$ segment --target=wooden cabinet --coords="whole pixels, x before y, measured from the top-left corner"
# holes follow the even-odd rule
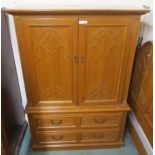
[[[7,12],[14,15],[22,65],[28,100],[28,104],[26,110],[28,114],[33,140],[33,148],[37,150],[40,149],[46,150],[55,149],[74,149],[98,147],[117,147],[123,145],[123,137],[127,113],[130,109],[127,103],[128,90],[135,49],[137,44],[140,16],[149,11],[144,9],[138,10],[133,9],[129,10],[78,10],[74,9],[70,10],[11,10],[7,10]]]

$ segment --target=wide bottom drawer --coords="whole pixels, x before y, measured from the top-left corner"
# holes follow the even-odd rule
[[[36,131],[35,136],[37,140],[37,143],[43,145],[55,144],[60,143],[58,144],[65,143],[76,143],[77,141],[77,132],[63,132],[65,131],[59,132],[49,132],[45,131],[47,132],[37,132]]]
[[[119,134],[119,130],[115,129],[107,129],[105,130],[94,130],[96,131],[92,130],[90,130],[92,131],[88,130],[80,132],[80,142],[88,142],[86,143],[91,142],[100,142],[98,141],[103,142],[110,141],[108,142],[112,141],[116,141],[118,138]]]

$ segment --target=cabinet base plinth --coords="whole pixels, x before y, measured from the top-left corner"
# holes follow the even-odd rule
[[[122,146],[123,145],[125,144],[122,142],[112,142],[110,143],[93,143],[89,144],[91,143],[87,144],[89,143],[85,144],[64,144],[60,145],[62,144],[54,145],[33,145],[32,148],[34,151],[43,151],[58,150],[73,150],[88,149],[97,149],[112,148],[118,148]]]

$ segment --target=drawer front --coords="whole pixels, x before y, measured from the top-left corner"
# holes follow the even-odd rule
[[[119,130],[111,130],[113,129],[109,130],[95,131],[91,131],[87,130],[89,131],[84,131],[80,133],[80,142],[97,142],[101,141],[105,142],[108,141],[106,142],[110,141],[108,142],[112,141],[116,141],[118,138],[119,134]]]
[[[75,132],[37,132],[36,134],[37,142],[42,145],[55,144],[60,143],[58,144],[63,143],[76,143],[77,139],[77,133]]]
[[[106,114],[99,115],[85,116],[81,118],[81,127],[119,127],[120,125],[121,120],[122,116],[122,113],[104,113]]]
[[[76,128],[77,124],[77,118],[73,117],[61,117],[50,115],[44,116],[46,115],[36,115],[38,116],[33,116],[33,120],[35,124],[35,127],[39,130],[53,129],[56,128],[54,129],[65,128]]]

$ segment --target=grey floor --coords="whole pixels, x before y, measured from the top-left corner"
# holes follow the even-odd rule
[[[23,141],[21,147],[19,154],[20,155],[138,155],[138,153],[133,142],[131,137],[128,131],[126,131],[125,138],[125,145],[120,148],[108,149],[99,149],[81,150],[76,150],[58,151],[33,151],[31,148],[32,141],[31,140],[31,134],[29,129],[28,127]]]

